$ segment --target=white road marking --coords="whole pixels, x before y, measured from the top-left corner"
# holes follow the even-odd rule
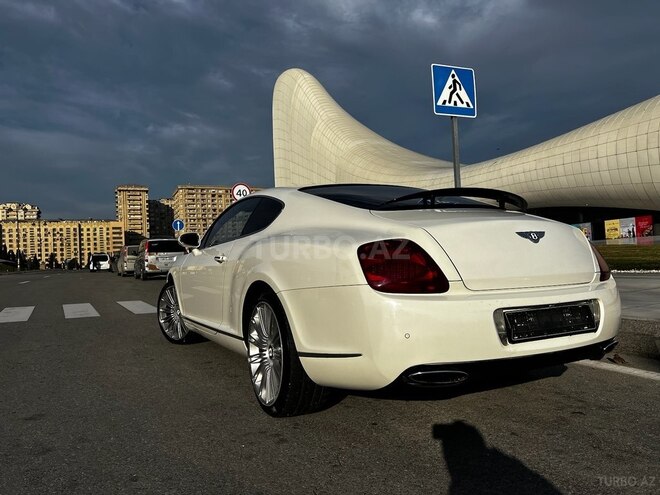
[[[135,314],[153,314],[157,313],[157,308],[154,306],[149,304],[142,301],[136,300],[138,301],[117,301],[118,304],[122,306],[126,309]]]
[[[42,278],[46,279],[44,278],[50,278],[50,275],[47,275]]]
[[[64,315],[66,319],[82,318],[93,317],[99,317],[99,314],[90,303],[81,303],[79,304],[66,304],[62,305],[64,311]]]
[[[660,373],[632,368],[601,361],[584,360],[574,363],[584,366],[612,371],[624,374],[646,378],[656,381],[660,381]]]
[[[22,281],[24,282],[19,282],[19,285],[30,283],[32,281]]]
[[[0,323],[4,323],[21,322],[27,321],[30,317],[35,307],[36,306],[27,306],[25,307],[10,307],[3,309],[0,313]]]

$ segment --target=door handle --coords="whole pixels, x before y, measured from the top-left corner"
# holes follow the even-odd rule
[[[222,255],[214,256],[214,260],[218,263],[221,264],[227,261],[227,256],[223,254]]]

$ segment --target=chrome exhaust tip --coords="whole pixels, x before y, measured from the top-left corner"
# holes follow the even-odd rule
[[[601,348],[604,355],[610,352],[617,346],[619,342],[615,339],[614,339],[609,342],[605,343],[604,344]]]
[[[438,386],[449,386],[461,384],[466,381],[469,377],[467,372],[456,370],[427,370],[412,372],[406,376],[407,381],[412,385],[429,387]]]
[[[620,343],[616,339],[612,339],[598,344],[594,346],[593,355],[590,359],[593,360],[601,360],[605,355],[614,350],[614,348]]]

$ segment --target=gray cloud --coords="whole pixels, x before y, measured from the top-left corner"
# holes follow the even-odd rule
[[[289,67],[300,67],[312,73],[350,114],[386,138],[419,152],[448,160],[451,155],[448,119],[432,115],[430,63],[445,63],[476,68],[479,117],[461,120],[461,160],[470,164],[533,145],[658,94],[660,74],[656,56],[660,40],[656,24],[660,7],[654,0],[624,3],[609,1],[440,0],[364,0],[306,1],[100,0],[20,1],[0,0],[0,200],[39,204],[46,217],[113,217],[114,186],[123,182],[149,185],[151,197],[169,196],[178,183],[231,184],[240,180],[266,187],[273,182],[271,114],[272,89],[278,75]]]

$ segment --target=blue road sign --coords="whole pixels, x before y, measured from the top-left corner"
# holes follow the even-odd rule
[[[176,231],[182,231],[184,227],[184,222],[180,219],[175,219],[172,224],[172,228]]]
[[[438,115],[453,116],[475,118],[477,114],[476,89],[474,70],[470,68],[456,67],[437,64],[432,64],[431,67],[434,102],[434,113]]]

